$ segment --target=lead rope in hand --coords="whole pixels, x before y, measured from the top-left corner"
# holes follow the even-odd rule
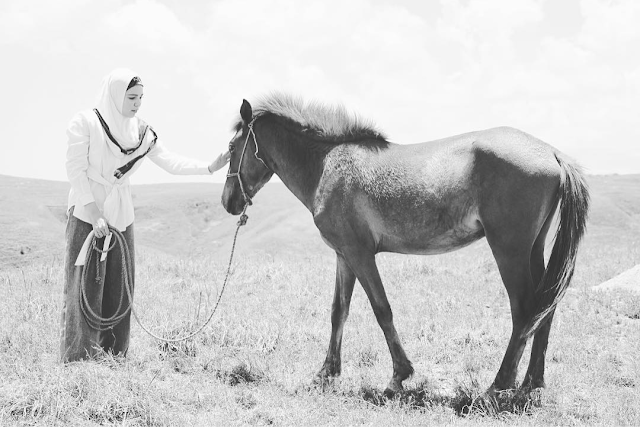
[[[100,254],[107,253],[113,249],[117,243],[121,249],[124,282],[117,309],[112,317],[104,318],[94,312],[91,308],[86,295],[86,286],[88,282],[88,268],[94,256],[92,251],[88,251],[86,259],[81,288],[80,306],[87,323],[96,330],[105,331],[113,328],[131,311],[140,327],[153,338],[163,342],[173,343],[187,340],[195,336],[209,324],[217,309],[229,279],[238,234],[240,227],[245,225],[248,219],[246,211],[249,204],[245,204],[236,228],[229,260],[224,281],[214,307],[208,318],[199,328],[183,337],[175,338],[164,338],[154,333],[144,325],[138,316],[133,303],[133,294],[131,288],[133,277],[131,267],[131,258],[127,244],[121,232],[114,227],[108,226],[116,239],[107,250],[102,250],[97,247],[97,239],[93,237],[92,247],[95,252]],[[128,298],[128,305],[121,313],[125,291]],[[100,281],[99,272],[99,257],[96,261],[96,281]]]

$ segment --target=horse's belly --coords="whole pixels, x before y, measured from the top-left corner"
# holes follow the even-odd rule
[[[384,229],[378,229],[378,251],[394,252],[408,254],[420,254],[425,255],[446,253],[462,248],[484,237],[484,230],[476,215],[469,214],[454,224],[446,226],[437,222],[419,225],[408,223],[397,223],[395,227],[389,228],[388,221]]]
[[[474,231],[468,231],[456,230],[445,234],[422,240],[420,239],[403,239],[397,236],[383,236],[382,242],[378,249],[381,251],[393,252],[407,254],[418,254],[427,255],[440,254],[457,250],[466,246],[484,237],[484,230]]]

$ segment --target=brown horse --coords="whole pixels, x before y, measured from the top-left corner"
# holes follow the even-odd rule
[[[456,250],[486,236],[509,296],[512,318],[512,334],[502,362],[490,391],[515,388],[518,365],[528,339],[534,337],[529,366],[521,387],[527,390],[544,386],[544,365],[549,332],[557,303],[565,293],[573,274],[578,245],[584,233],[589,201],[588,188],[580,171],[557,150],[532,136],[516,129],[504,127],[468,133],[422,144],[400,145],[391,143],[373,126],[348,113],[342,107],[330,108],[282,95],[272,95],[262,100],[255,109],[244,99],[230,148],[231,154],[229,172],[222,195],[222,203],[229,213],[236,215],[244,211],[259,190],[275,173],[295,196],[309,209],[324,241],[337,253],[335,292],[331,314],[332,328],[327,357],[317,377],[322,383],[340,374],[342,335],[356,278],[363,287],[386,339],[393,361],[393,375],[386,390],[388,394],[402,390],[402,382],[414,372],[394,327],[392,313],[375,261],[375,253],[436,254]],[[547,266],[544,261],[545,239],[559,205],[559,223],[555,241]]]

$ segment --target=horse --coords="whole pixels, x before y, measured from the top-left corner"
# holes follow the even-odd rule
[[[381,252],[430,255],[454,251],[486,237],[508,295],[511,310],[512,332],[501,365],[487,393],[515,389],[518,365],[528,340],[533,337],[529,367],[519,388],[527,392],[545,386],[544,369],[549,333],[557,305],[565,293],[573,275],[579,243],[585,232],[590,198],[587,184],[579,166],[555,148],[524,132],[508,126],[472,132],[419,144],[394,144],[373,124],[343,107],[305,101],[287,94],[276,93],[264,97],[254,108],[244,99],[229,147],[231,153],[229,169],[221,197],[224,208],[232,215],[244,214],[256,194],[275,173],[284,184],[309,210],[324,242],[336,252],[336,279],[331,314],[331,334],[325,361],[313,381],[323,384],[331,382],[341,373],[341,342],[356,278],[364,289],[392,356],[393,373],[384,394],[393,395],[403,390],[403,383],[414,371],[401,343],[393,321],[393,316],[374,256]],[[558,219],[555,241],[546,266],[544,257],[545,241],[557,212]]]

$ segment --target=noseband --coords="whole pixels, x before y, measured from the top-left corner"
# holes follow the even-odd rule
[[[249,141],[249,137],[253,135],[253,139],[256,149],[254,153],[255,158],[261,162],[268,170],[271,170],[266,164],[263,159],[258,156],[259,149],[255,133],[253,128],[255,120],[259,117],[256,115],[248,125],[248,131],[240,158],[237,172],[233,173],[227,173],[227,177],[237,177],[243,197],[245,201],[245,210],[247,205],[252,205],[252,201],[251,199],[245,190],[243,181],[241,175],[241,169],[244,157]]]

